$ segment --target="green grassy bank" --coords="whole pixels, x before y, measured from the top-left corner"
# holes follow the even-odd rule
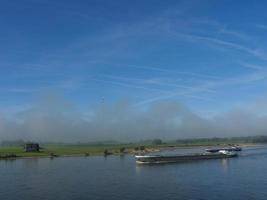
[[[124,153],[128,153],[132,154],[137,153],[141,151],[146,152],[151,152],[166,148],[188,147],[201,146],[209,146],[241,144],[252,144],[267,143],[267,136],[255,136],[253,137],[247,137],[225,138],[209,138],[195,139],[179,140],[168,142],[163,142],[158,139],[138,143],[120,144],[115,143],[115,144],[64,144],[40,144],[41,148],[40,152],[25,152],[22,145],[12,145],[0,146],[0,158],[27,157],[36,157],[59,156],[80,156],[107,155],[119,155]]]
[[[130,153],[137,152],[141,150],[146,150],[148,151],[155,150],[167,147],[183,146],[185,145],[174,144],[176,145],[166,144],[157,145],[141,144],[117,144],[95,145],[84,145],[50,144],[40,144],[41,148],[40,152],[25,152],[22,146],[14,146],[0,147],[0,157],[5,157],[9,155],[15,155],[18,157],[44,157],[53,155],[54,156],[82,156],[101,155],[105,155],[104,151],[109,154],[118,155],[124,153]]]

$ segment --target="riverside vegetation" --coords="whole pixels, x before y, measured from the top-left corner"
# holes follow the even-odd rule
[[[47,143],[41,144],[41,148],[39,152],[25,152],[23,148],[23,141],[4,141],[0,147],[0,159],[12,158],[21,157],[46,157],[69,156],[80,156],[103,155],[107,156],[111,155],[134,154],[142,152],[145,153],[154,152],[158,151],[162,149],[184,147],[203,146],[226,145],[258,144],[261,143],[267,143],[267,136],[254,136],[252,137],[244,137],[222,138],[211,138],[191,139],[187,139],[172,141],[164,142],[160,139],[149,140],[136,143],[132,143],[122,144],[114,142],[90,143],[68,144],[57,144],[55,143],[51,144]]]

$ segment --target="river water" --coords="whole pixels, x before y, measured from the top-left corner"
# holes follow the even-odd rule
[[[117,200],[127,200],[144,199],[148,200],[181,199],[211,199],[216,200],[234,199],[238,200],[242,199],[267,199],[267,146],[245,148],[238,157],[229,159],[198,161],[173,164],[136,166],[133,156],[112,156],[105,158],[101,156],[97,157],[62,157],[51,159],[47,158],[37,159],[19,159],[11,161],[0,161],[0,200],[40,200],[44,199],[48,200],[52,199],[63,200],[83,200],[87,199],[96,200],[100,199]],[[187,150],[184,151],[200,151],[197,149]],[[178,154],[183,150],[177,150]]]

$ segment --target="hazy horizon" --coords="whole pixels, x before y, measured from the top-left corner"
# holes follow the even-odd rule
[[[144,140],[159,138],[165,140],[170,140],[190,138],[219,137],[251,136],[256,135],[266,135],[267,127],[266,122],[267,116],[253,112],[257,110],[253,104],[246,109],[238,108],[213,115],[205,116],[201,115],[185,105],[175,101],[165,101],[152,104],[148,107],[140,109],[136,108],[135,104],[125,100],[113,103],[101,103],[90,107],[81,109],[61,96],[53,94],[47,94],[39,97],[33,105],[7,118],[0,118],[0,127],[1,135],[0,140],[7,140],[20,139],[34,141],[69,142],[78,142],[103,141],[112,140],[124,142]]]

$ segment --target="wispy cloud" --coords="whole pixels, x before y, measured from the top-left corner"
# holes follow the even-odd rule
[[[132,88],[137,89],[141,89],[151,91],[161,92],[165,93],[169,93],[170,92],[162,89],[154,88],[150,88],[142,86],[130,84],[125,83],[116,81],[106,80],[94,78],[89,78],[86,80],[90,81],[94,81],[104,83],[116,85],[124,87]]]
[[[189,77],[191,76],[200,78],[211,79],[220,79],[220,77],[218,76],[211,75],[200,73],[191,72],[175,70],[162,67],[157,67],[147,66],[128,64],[123,64],[106,62],[98,61],[91,61],[88,63],[97,64],[102,64],[108,66],[118,66],[124,68],[130,68],[147,70],[151,71],[162,72],[170,74],[178,74],[185,75]],[[171,67],[179,68],[179,66],[173,66]]]
[[[13,86],[9,86],[3,87],[3,85],[0,89],[0,92],[9,93],[20,93],[31,94],[45,91],[52,90],[63,90],[65,91],[74,90],[81,86],[81,82],[77,80],[71,79],[72,80],[68,79],[67,80],[53,81],[48,81],[40,80],[36,81],[34,86],[25,85],[16,86],[18,87]]]
[[[94,81],[104,83],[111,84],[119,86],[131,88],[136,89],[140,89],[154,92],[158,92],[162,93],[158,96],[157,97],[146,100],[139,102],[134,106],[141,105],[164,99],[168,99],[172,97],[181,96],[187,97],[200,100],[208,101],[212,101],[212,99],[210,98],[202,97],[197,95],[193,95],[193,94],[204,90],[201,87],[197,88],[192,88],[190,91],[182,92],[171,90],[167,90],[156,88],[151,88],[138,85],[124,83],[124,82],[115,81],[107,80],[92,78],[88,78],[88,81]]]
[[[8,87],[6,88],[0,88],[0,91],[4,92],[15,93],[32,93],[38,90],[34,89],[35,88],[18,88]]]
[[[193,98],[202,100],[213,101],[213,99],[206,97],[198,96],[194,96],[194,93],[195,94],[202,91],[201,88],[211,89],[212,90],[216,90],[218,94],[219,92],[219,88],[224,87],[230,87],[240,85],[249,85],[256,82],[261,81],[267,80],[267,71],[256,71],[256,72],[248,74],[242,75],[237,76],[220,80],[215,80],[209,81],[200,85],[197,87],[187,91],[181,94],[182,93],[175,93],[164,95],[159,95],[149,99],[138,102],[136,105],[142,105],[163,100],[171,99],[178,96],[183,95],[187,95],[189,98],[190,96]]]
[[[181,96],[191,98],[189,99],[194,99],[204,101],[214,101],[213,99],[209,98],[196,95],[193,95],[189,94],[194,92],[178,92],[174,93],[174,91],[172,94],[168,95],[164,95],[158,96],[144,100],[140,101],[135,104],[135,106],[141,106],[152,103],[164,100],[168,100],[173,98]]]
[[[249,38],[248,36],[242,33],[238,32],[225,29],[223,29],[219,31],[220,33],[231,36],[241,39],[246,40],[250,39]]]
[[[247,63],[242,62],[241,65],[244,67],[256,70],[267,70],[267,64],[266,67],[259,65],[255,64]]]
[[[163,78],[151,79],[146,79],[134,78],[124,77],[108,75],[102,75],[104,76],[112,79],[119,80],[127,81],[127,82],[131,81],[135,81],[136,85],[137,83],[155,85],[161,86],[165,86],[177,88],[184,89],[189,89],[193,90],[196,89],[196,87],[183,85],[174,83],[173,80],[167,80]],[[205,92],[212,93],[216,93],[216,91],[209,89],[205,88],[201,88],[202,91]],[[200,89],[198,86],[197,88]]]
[[[259,28],[261,29],[266,30],[267,30],[267,25],[259,24],[255,26]]]
[[[254,49],[238,43],[235,43],[220,39],[215,38],[213,37],[203,36],[191,34],[186,34],[174,32],[173,34],[178,37],[181,38],[183,38],[192,41],[199,42],[207,42],[207,43],[219,45],[223,47],[226,47],[244,52],[248,54],[263,60],[267,60],[267,54],[264,50],[260,48],[256,48]]]
[[[174,70],[166,69],[155,67],[146,66],[130,65],[125,65],[123,66],[129,67],[141,69],[151,70],[160,72],[173,73],[178,74],[182,74],[190,76],[194,76],[204,78],[219,79],[219,77],[217,76],[208,75],[197,73],[186,72]]]

